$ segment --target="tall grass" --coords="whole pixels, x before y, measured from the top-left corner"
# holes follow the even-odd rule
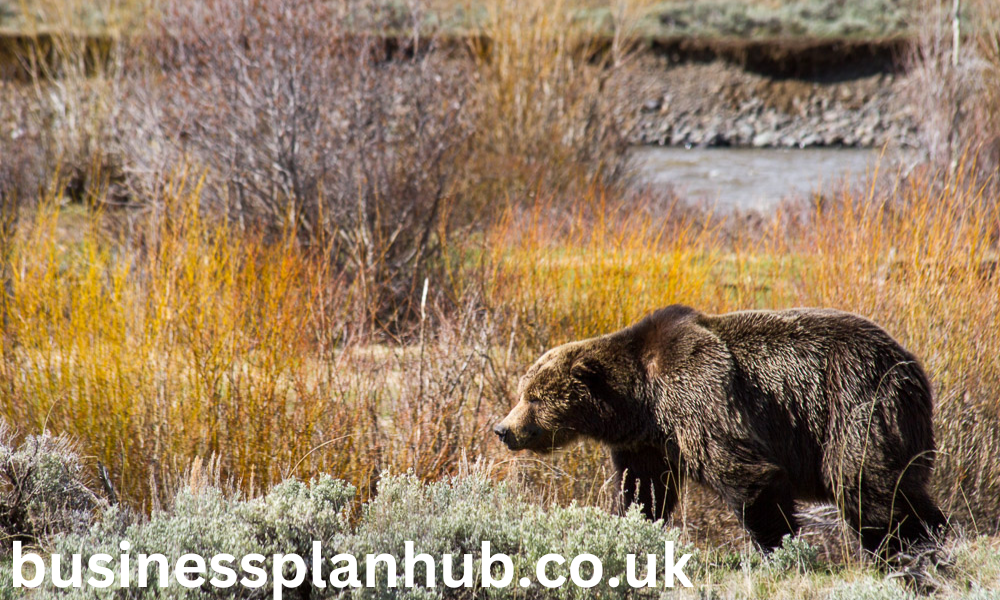
[[[600,52],[592,33],[561,0],[489,0],[479,42],[474,44],[477,78],[475,99],[481,106],[476,139],[478,165],[487,183],[493,180],[504,183],[482,189],[487,194],[533,196],[535,183],[541,179],[551,186],[569,186],[588,176],[611,182],[623,175],[625,154],[633,119],[623,98],[629,42],[636,33],[625,25],[629,21],[623,15],[616,30],[616,43],[607,52]]]
[[[125,496],[142,503],[193,458],[225,454],[224,463],[253,487],[287,472],[320,439],[319,428],[330,427],[330,434],[344,434],[329,421],[344,416],[328,413],[319,399],[324,390],[303,362],[310,305],[319,293],[316,272],[285,244],[267,249],[231,235],[225,227],[210,228],[196,212],[198,187],[180,183],[163,191],[164,214],[145,251],[128,256],[102,238],[95,226],[79,243],[64,245],[57,234],[59,214],[50,204],[42,207],[27,226],[12,259],[14,275],[8,297],[9,327],[4,338],[4,411],[12,422],[24,429],[67,431],[87,441],[88,451],[115,473],[114,483]],[[307,464],[329,466],[330,452],[307,456]],[[363,436],[364,423],[339,423]],[[340,448],[351,448],[351,437]]]
[[[436,323],[417,346],[374,345],[353,335],[353,287],[324,259],[327,253],[299,245],[291,234],[277,243],[237,231],[221,220],[210,221],[200,210],[201,183],[178,175],[157,199],[163,214],[149,214],[139,239],[120,240],[101,225],[101,214],[84,218],[88,230],[78,239],[68,239],[60,222],[76,211],[61,208],[62,197],[50,197],[20,228],[12,243],[3,340],[0,412],[22,435],[42,431],[65,432],[82,441],[89,455],[110,471],[112,484],[123,500],[149,508],[170,497],[191,463],[213,461],[216,469],[251,493],[290,476],[328,472],[349,480],[367,495],[381,469],[412,470],[424,478],[438,478],[453,471],[459,456],[489,453],[487,431],[498,410],[493,400],[499,377],[506,381],[511,364],[496,363],[493,325],[472,304],[442,320],[435,305],[426,307],[426,321]]]
[[[539,338],[533,350],[539,350],[546,345],[593,336],[619,329],[641,318],[653,308],[683,301],[709,310],[720,309],[718,273],[727,257],[719,229],[697,218],[675,202],[661,206],[653,197],[640,194],[625,202],[609,189],[593,184],[570,202],[548,195],[526,210],[511,209],[492,231],[493,261],[502,267],[488,286],[490,299],[497,307],[516,307]]]

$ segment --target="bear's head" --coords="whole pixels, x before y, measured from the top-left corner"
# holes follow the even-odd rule
[[[622,369],[615,367],[615,358],[608,348],[597,339],[559,346],[546,352],[523,376],[518,387],[518,402],[507,416],[493,430],[511,450],[529,450],[540,453],[546,453],[564,446],[581,437],[604,441],[609,427],[614,428],[617,409],[621,408],[624,389],[627,383],[622,376]]]

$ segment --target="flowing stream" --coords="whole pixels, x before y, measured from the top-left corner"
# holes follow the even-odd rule
[[[669,186],[683,198],[694,201],[704,201],[722,210],[734,208],[768,210],[784,199],[810,196],[819,191],[827,193],[851,186],[863,184],[880,164],[879,151],[868,149],[787,149],[695,148],[647,146],[634,149],[632,159],[637,168],[640,185]],[[890,168],[890,161],[882,158],[880,168]]]

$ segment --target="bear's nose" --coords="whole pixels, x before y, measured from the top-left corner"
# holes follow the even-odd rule
[[[499,437],[500,441],[506,443],[509,432],[509,428],[502,424],[497,424],[493,429],[494,433]]]

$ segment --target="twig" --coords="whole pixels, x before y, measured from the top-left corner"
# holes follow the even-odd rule
[[[119,500],[106,468],[101,462],[98,462],[97,467],[99,478],[111,504],[115,505],[119,504]]]

